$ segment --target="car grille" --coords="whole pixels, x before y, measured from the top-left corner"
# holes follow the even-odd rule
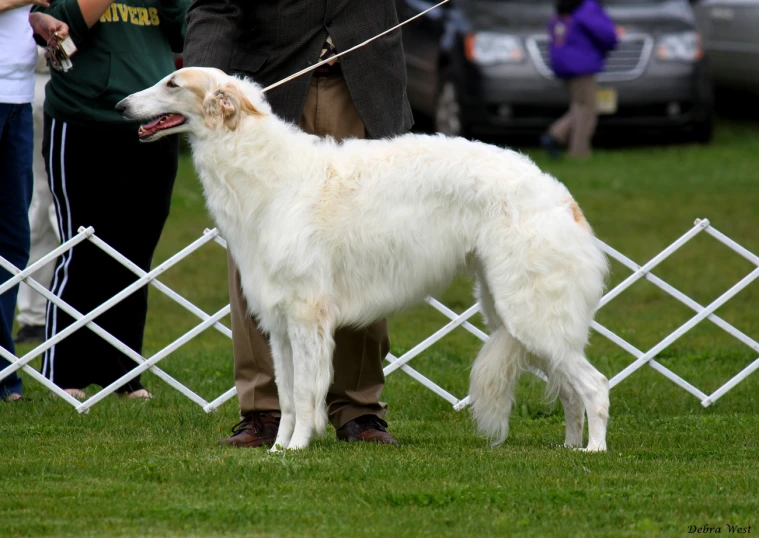
[[[616,49],[611,52],[607,58],[605,69],[598,77],[598,81],[620,81],[636,79],[642,75],[650,58],[653,48],[653,38],[645,34],[627,35],[622,39]],[[531,57],[539,72],[547,78],[555,78],[550,66],[549,37],[545,35],[535,35],[527,38],[527,47]]]

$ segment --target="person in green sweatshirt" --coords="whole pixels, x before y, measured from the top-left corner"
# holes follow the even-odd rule
[[[177,170],[178,146],[177,136],[167,137],[156,144],[139,144],[136,124],[125,121],[114,109],[115,104],[128,95],[152,85],[175,69],[172,52],[181,52],[184,43],[186,0],[50,0],[50,6],[41,10],[68,24],[77,52],[70,58],[74,68],[66,72],[52,70],[46,90],[43,152],[58,217],[58,225],[62,242],[76,235],[80,226],[94,228],[96,235],[145,271],[149,271],[153,255],[169,212],[171,194]],[[89,329],[81,328],[46,351],[41,373],[76,398],[85,398],[84,389],[92,384],[104,387],[116,384],[119,395],[135,398],[151,398],[138,377],[123,379],[137,364]],[[100,305],[137,280],[135,274],[86,240],[58,258],[51,291],[84,315]],[[141,354],[147,309],[147,287],[142,288],[94,319],[97,324],[133,350]],[[46,339],[53,338],[74,322],[70,316],[51,303],[46,312]]]

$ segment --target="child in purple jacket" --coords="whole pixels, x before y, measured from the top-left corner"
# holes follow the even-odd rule
[[[569,111],[553,124],[541,139],[541,143],[551,156],[558,157],[560,147],[568,144],[568,155],[572,157],[589,157],[591,150],[591,142],[597,122],[597,87],[595,75],[603,70],[607,54],[616,47],[618,41],[616,27],[597,0],[558,0],[556,4],[557,13],[549,23],[551,67],[557,77],[566,81],[571,95],[571,101]]]

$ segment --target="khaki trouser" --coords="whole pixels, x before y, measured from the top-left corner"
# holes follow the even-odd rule
[[[569,79],[568,83],[571,99],[569,110],[549,128],[549,132],[558,142],[564,145],[568,145],[568,156],[573,157],[588,157],[591,153],[591,142],[597,123],[597,86],[595,76],[590,75]]]
[[[327,397],[328,415],[331,423],[337,428],[362,415],[373,414],[383,418],[387,406],[378,399],[385,382],[381,362],[389,350],[387,320],[382,319],[361,330],[342,328],[335,333],[335,349],[333,358],[334,378]],[[242,294],[239,274],[232,258],[228,255],[229,281],[233,341],[235,381],[242,416],[254,411],[279,411],[279,405],[273,365],[267,335],[259,331],[255,321],[247,312],[247,304]],[[329,76],[312,79],[302,117],[299,125],[304,131],[322,136],[328,134],[339,140],[347,137],[362,138],[366,136],[365,128],[352,102],[348,89],[342,76]]]

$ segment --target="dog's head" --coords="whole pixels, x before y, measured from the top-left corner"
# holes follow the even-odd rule
[[[211,68],[190,67],[181,69],[164,78],[154,86],[129,96],[116,104],[116,110],[128,120],[144,122],[138,132],[141,142],[152,142],[169,134],[187,132],[198,134],[203,130],[215,130],[219,129],[236,130],[245,116],[259,117],[272,113],[259,86],[251,82],[226,75],[223,71]]]

